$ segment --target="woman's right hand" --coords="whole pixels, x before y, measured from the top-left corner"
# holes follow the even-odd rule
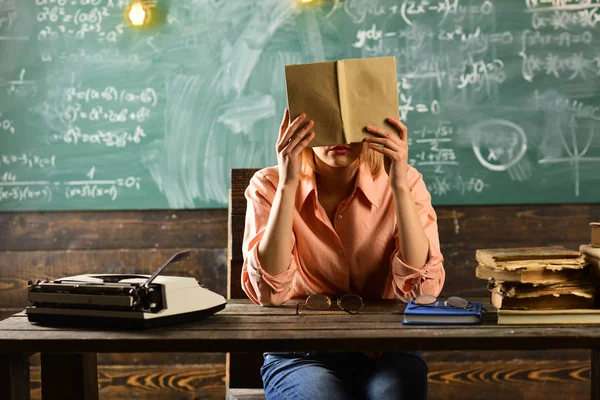
[[[289,110],[286,108],[280,128],[278,139],[276,145],[280,182],[283,184],[291,184],[295,185],[299,183],[302,160],[301,159],[301,153],[313,139],[315,134],[309,130],[314,126],[314,121],[309,121],[301,127],[307,115],[302,114],[290,123]]]

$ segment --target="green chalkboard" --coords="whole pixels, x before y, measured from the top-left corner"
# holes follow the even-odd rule
[[[592,1],[490,0],[318,0],[307,6],[296,0],[153,0],[154,13],[162,15],[151,28],[135,29],[124,21],[125,0],[0,0],[0,210],[169,209],[226,207],[230,168],[270,166],[276,163],[274,144],[286,99],[284,66],[288,64],[361,57],[396,56],[401,116],[409,128],[410,162],[423,173],[435,205],[594,202],[600,201],[600,54],[599,5]]]

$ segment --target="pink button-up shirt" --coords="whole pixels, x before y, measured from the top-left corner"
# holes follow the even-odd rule
[[[374,178],[366,166],[360,165],[354,189],[348,198],[340,203],[332,223],[318,200],[316,182],[314,173],[301,181],[297,189],[292,229],[294,241],[287,271],[276,275],[269,275],[261,266],[258,256],[258,245],[262,238],[266,227],[278,184],[278,167],[271,167],[260,170],[253,177],[245,193],[248,202],[247,207],[243,245],[244,264],[242,271],[242,287],[252,301],[259,304],[280,304],[292,298],[304,297],[313,294],[326,294],[334,296],[355,293],[366,299],[390,299],[397,298],[405,300],[420,294],[438,295],[442,288],[445,276],[438,235],[436,214],[431,204],[431,197],[423,181],[422,176],[416,169],[409,167],[408,182],[429,242],[428,260],[425,265],[409,265],[404,262],[399,251],[399,239],[397,233],[397,219],[392,192],[387,174],[383,172]]]

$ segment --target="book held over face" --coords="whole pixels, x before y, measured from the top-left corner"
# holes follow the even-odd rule
[[[364,129],[370,125],[396,132],[386,121],[388,117],[398,118],[399,109],[396,65],[395,57],[376,57],[371,58],[350,59],[303,64],[287,65],[285,69],[288,104],[291,122],[302,113],[306,113],[306,121],[310,120],[314,122],[313,130],[316,134],[309,146],[313,147],[360,142],[369,135]]]

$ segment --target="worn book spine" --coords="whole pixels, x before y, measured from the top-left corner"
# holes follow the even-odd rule
[[[594,247],[600,247],[600,222],[592,222],[591,224],[590,222],[591,232],[591,240],[590,245]]]
[[[567,294],[558,296],[550,295],[545,295],[534,297],[519,298],[511,297],[506,297],[496,291],[492,291],[490,301],[498,309],[583,309],[594,308],[594,299],[589,297],[585,297]]]
[[[545,284],[556,283],[581,279],[584,275],[584,269],[563,269],[559,270],[545,269],[526,269],[508,270],[492,268],[480,265],[476,269],[476,276],[480,279],[493,279],[497,282],[507,282],[534,283],[543,283]]]
[[[338,97],[342,127],[341,136],[338,143],[352,143],[352,138],[348,135],[353,131],[351,130],[352,124],[352,115],[351,106],[349,103],[349,98],[348,83],[346,77],[346,63],[343,59],[335,62],[336,68],[336,75],[338,87]]]
[[[591,278],[574,281],[570,281],[553,284],[536,284],[512,282],[497,282],[490,280],[488,283],[488,289],[491,291],[496,291],[507,297],[513,297],[528,298],[549,295],[574,295],[591,298],[595,295],[595,290]]]

